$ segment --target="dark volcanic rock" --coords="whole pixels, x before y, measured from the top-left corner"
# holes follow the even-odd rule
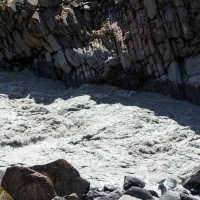
[[[152,190],[148,190],[151,194],[153,196],[158,198],[159,197],[156,191]]]
[[[41,200],[49,200],[53,198],[56,194],[54,190],[53,185],[48,177],[37,172],[31,169],[23,167],[11,167],[6,170],[6,171],[1,184],[4,189],[11,195],[13,199],[20,200],[36,200],[34,199]]]
[[[120,194],[113,192],[111,192],[111,193],[103,197],[99,198],[99,200],[117,200],[122,196]]]
[[[199,0],[182,0],[178,1],[170,0],[122,0],[118,1],[114,0],[105,1],[101,0],[92,1],[45,0],[9,0],[0,2],[0,67],[6,67],[8,62],[12,67],[17,61],[22,67],[27,66],[34,71],[36,75],[60,80],[68,87],[77,87],[85,83],[103,83],[118,86],[121,88],[159,92],[170,95],[179,99],[187,99],[193,103],[200,104],[200,32],[199,23],[200,21]]]
[[[180,194],[181,200],[197,200],[197,199],[186,194],[182,193]]]
[[[154,200],[154,199],[150,192],[147,190],[140,188],[135,187],[131,187],[128,191],[126,191],[122,197],[119,199],[122,200],[130,199],[130,197],[134,197],[138,199],[147,200]]]
[[[111,192],[117,189],[116,188],[116,187],[110,184],[105,184],[104,187],[104,191],[108,191]]]
[[[66,161],[61,159],[51,163],[44,165],[40,165],[31,167],[31,169],[32,169],[48,177],[52,183],[55,191],[56,191],[57,195],[59,196],[72,195],[70,194],[75,193],[78,195],[79,199],[82,199],[84,193],[85,193],[89,190],[90,184],[88,181],[82,178],[77,170],[70,164]]]
[[[30,168],[22,167],[11,167],[7,169],[2,181],[2,186],[14,199],[19,200],[49,200],[56,196],[65,197],[69,200],[73,200],[82,199],[84,193],[86,193],[89,189],[90,183],[82,178],[80,176],[79,172],[71,165],[67,161],[63,160],[57,160],[57,161],[44,165],[34,166]]]
[[[142,181],[134,177],[129,176],[125,176],[124,179],[123,189],[126,191],[127,190],[133,186],[135,187],[144,188],[145,187],[145,183]]]
[[[200,170],[196,170],[196,171],[192,173],[189,177],[185,178],[182,182],[183,187],[187,188],[188,189],[200,190]]]
[[[62,0],[38,0],[38,5],[45,8],[53,8],[59,6],[62,2]]]

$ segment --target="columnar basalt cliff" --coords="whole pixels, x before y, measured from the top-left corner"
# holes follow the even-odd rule
[[[61,80],[68,87],[76,87],[86,83],[103,83],[118,86],[122,88],[158,92],[169,94],[174,97],[180,99],[187,99],[194,103],[200,104],[200,0],[92,0],[85,1],[55,0],[2,0],[0,11],[0,66],[9,69],[14,67],[22,68],[27,66],[34,71],[36,75]]]

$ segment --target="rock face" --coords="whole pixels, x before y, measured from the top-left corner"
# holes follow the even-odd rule
[[[61,159],[51,163],[44,165],[40,165],[32,167],[30,168],[46,176],[50,179],[53,184],[54,190],[56,191],[57,195],[63,197],[61,196],[69,195],[73,193],[75,193],[78,195],[79,199],[82,199],[84,193],[88,191],[90,186],[90,183],[84,179],[80,177],[80,175],[78,171],[70,164],[66,161]]]
[[[76,199],[82,199],[83,195],[89,187],[89,182],[81,178],[79,173],[74,167],[64,160],[57,160],[57,161],[45,165],[35,166],[30,168],[22,167],[11,167],[7,169],[1,184],[4,189],[9,192],[13,199],[22,200],[35,200],[33,199],[42,200],[49,200],[53,198],[57,195],[62,197],[68,195],[68,199],[75,199],[72,193],[77,193]]]
[[[141,89],[147,91],[160,92],[164,94],[168,94],[179,99],[187,99],[194,103],[200,104],[200,30],[199,26],[200,16],[200,2],[197,0],[181,0],[177,1],[171,0],[122,0],[70,1],[64,0],[61,6],[61,0],[50,1],[44,0],[9,0],[0,7],[0,67],[4,67],[10,70],[15,66],[22,68],[27,67],[31,68],[38,76],[43,76],[57,80],[61,80],[68,87],[77,87],[84,83],[104,83],[117,86],[128,89]]]
[[[136,187],[132,187],[127,191],[126,191],[122,197],[121,196],[119,200],[135,200],[137,199],[148,200],[146,199],[150,200],[154,200],[154,199],[150,192],[144,189]]]
[[[53,186],[49,178],[35,171],[28,168],[20,167],[11,167],[7,169],[2,181],[2,185],[5,190],[11,195],[13,199],[22,200],[32,200],[36,199],[41,200],[45,200],[52,199],[56,194],[53,188]]]
[[[125,176],[124,179],[124,183],[123,188],[125,191],[130,189],[132,186],[135,187],[143,188],[145,187],[145,183],[142,181],[134,177],[129,176]]]
[[[190,176],[184,179],[182,183],[183,187],[188,188],[186,189],[191,189],[200,190],[200,169],[197,170],[190,175]]]
[[[0,186],[0,200],[13,200],[11,196]]]

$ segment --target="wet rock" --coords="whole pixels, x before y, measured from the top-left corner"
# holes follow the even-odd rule
[[[158,198],[159,197],[156,191],[152,190],[148,190],[151,194],[153,196]]]
[[[117,189],[116,188],[116,187],[110,184],[105,184],[104,187],[104,191],[108,191],[111,192]]]
[[[161,180],[159,183],[158,188],[161,192],[161,195],[165,194],[168,190],[174,190],[172,189],[176,188],[177,184],[177,181],[175,179],[169,178],[168,178]]]
[[[0,186],[0,199],[3,200],[13,200],[11,196]]]
[[[48,200],[53,198],[56,194],[54,190],[53,186],[50,180],[47,176],[41,174],[29,168],[23,167],[11,167],[6,170],[6,171],[1,184],[4,189],[11,195],[13,199],[22,200],[33,200],[39,197],[43,200]]]
[[[120,196],[120,200],[133,199],[133,200],[136,199],[142,199],[147,200],[147,199],[151,200],[155,200],[154,199],[150,192],[144,189],[136,187],[131,187],[128,191],[127,190],[121,198]]]
[[[167,191],[169,192],[167,192],[158,199],[163,200],[170,200],[168,199],[173,200],[180,200],[181,199],[180,194],[179,192]]]
[[[62,0],[38,0],[38,5],[45,8],[52,8],[56,7],[62,3]]]
[[[92,197],[95,198],[99,197],[103,197],[107,195],[107,193],[98,191],[94,189],[95,190],[90,190],[87,194],[88,197]]]
[[[197,198],[193,197],[190,196],[184,193],[182,193],[180,194],[181,200],[197,200]]]
[[[107,195],[103,197],[99,198],[99,200],[117,200],[123,195],[119,195],[121,194],[114,192],[112,192]]]
[[[64,197],[65,199],[70,200],[78,200],[79,198],[77,194],[76,193],[72,193],[74,194],[66,195]]]
[[[44,165],[37,165],[30,168],[48,177],[52,183],[55,191],[56,191],[57,195],[59,196],[72,195],[70,194],[75,193],[77,194],[79,199],[82,199],[83,195],[89,190],[90,184],[88,181],[82,178],[77,170],[70,164],[66,161],[61,159],[51,163]]]
[[[200,190],[200,170],[196,170],[195,172],[192,172],[192,174],[185,178],[182,182],[183,187],[185,187],[187,189],[191,189]]]
[[[188,190],[192,193],[191,194],[195,195],[199,195],[200,194],[200,190],[190,189]]]
[[[145,187],[145,183],[142,181],[134,177],[129,176],[125,176],[124,179],[123,189],[126,191],[127,190],[133,186],[135,187],[144,188]]]

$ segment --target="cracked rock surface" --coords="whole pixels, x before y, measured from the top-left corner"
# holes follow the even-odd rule
[[[200,17],[200,0],[108,0],[85,1],[51,0],[6,0],[0,2],[0,67],[10,70],[15,69],[22,69],[27,66],[34,71],[37,76],[51,78],[55,80],[61,80],[68,87],[76,87],[86,83],[103,83],[128,89],[158,92],[165,94],[169,94],[178,99],[186,99],[196,104],[200,104],[200,29],[199,25]]]

